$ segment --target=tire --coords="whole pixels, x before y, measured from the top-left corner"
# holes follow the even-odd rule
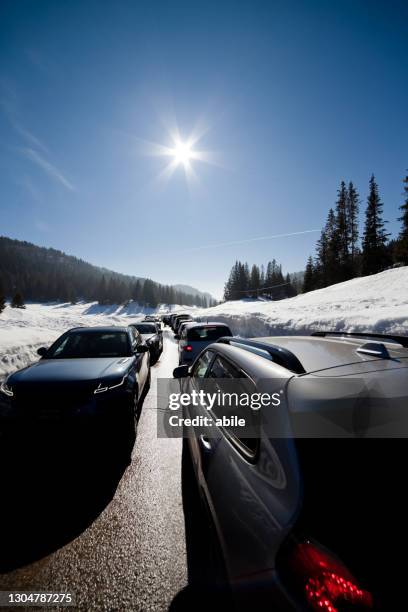
[[[149,367],[149,371],[148,375],[144,388],[143,394],[146,395],[150,388],[151,384],[151,374],[150,365]]]
[[[115,444],[119,459],[127,465],[130,464],[132,451],[136,440],[136,433],[138,418],[137,419],[138,395],[138,391],[136,387],[131,399],[125,407],[124,406],[125,413],[116,425],[118,425],[114,429]]]

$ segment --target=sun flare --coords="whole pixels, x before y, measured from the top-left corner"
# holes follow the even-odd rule
[[[219,155],[212,151],[204,150],[195,147],[209,129],[208,125],[201,121],[194,128],[188,137],[183,138],[176,124],[167,126],[168,137],[168,141],[167,145],[144,141],[143,154],[161,157],[166,157],[170,160],[163,168],[157,177],[157,181],[168,180],[179,169],[183,170],[188,183],[198,183],[199,178],[194,166],[199,163],[203,163],[221,167]]]
[[[174,161],[177,165],[182,164],[185,166],[189,164],[189,162],[193,157],[193,152],[191,148],[191,144],[187,142],[177,141],[172,149],[172,153],[174,158]]]

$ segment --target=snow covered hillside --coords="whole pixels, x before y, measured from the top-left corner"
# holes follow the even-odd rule
[[[173,306],[172,310],[188,311],[197,318],[226,321],[234,332],[247,337],[284,334],[308,334],[312,330],[325,330],[370,331],[408,335],[408,267],[386,271],[369,277],[358,278],[323,289],[277,302],[249,300],[229,302],[207,309],[189,308]],[[43,345],[48,345],[67,329],[83,325],[125,324],[139,319],[153,309],[144,310],[132,303],[128,306],[100,306],[96,303],[81,303],[76,305],[66,304],[28,304],[25,310],[13,309],[8,306],[0,315],[0,376],[24,366],[37,359],[36,350]]]
[[[247,337],[286,334],[308,334],[311,330],[368,331],[408,335],[408,266],[387,271],[371,276],[358,278],[277,302],[253,300],[230,301],[212,308],[197,311],[197,315],[213,320],[221,320],[229,324],[233,332]]]

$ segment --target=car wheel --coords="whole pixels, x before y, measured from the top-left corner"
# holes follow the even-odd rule
[[[136,438],[136,434],[138,418],[138,391],[136,388],[127,404],[124,408],[124,413],[122,416],[114,433],[115,437],[115,444],[120,460],[129,465],[131,460],[131,455]]]
[[[147,378],[144,389],[144,395],[146,395],[150,388],[151,384],[151,371],[149,366],[148,378],[147,376]]]

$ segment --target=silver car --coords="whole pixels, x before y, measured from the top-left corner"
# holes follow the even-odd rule
[[[405,608],[406,565],[397,561],[397,551],[406,551],[408,543],[406,523],[406,468],[408,425],[408,338],[363,334],[319,332],[309,337],[225,338],[208,346],[190,366],[180,366],[173,371],[185,391],[196,389],[203,380],[214,381],[220,390],[230,381],[245,381],[254,392],[281,394],[280,409],[262,408],[257,412],[259,429],[257,437],[248,437],[227,426],[194,426],[183,442],[183,487],[185,500],[194,489],[201,504],[190,502],[186,510],[188,564],[198,568],[197,578],[218,596],[228,591],[232,599],[223,609],[256,610],[323,610],[330,612],[371,609],[396,610]],[[208,416],[208,406],[202,404],[193,410],[191,404],[184,409],[185,417]]]
[[[179,365],[186,364],[191,364],[204,348],[224,336],[233,336],[227,324],[217,322],[201,323],[193,323],[185,325],[179,338],[179,345],[178,349],[179,355]]]

